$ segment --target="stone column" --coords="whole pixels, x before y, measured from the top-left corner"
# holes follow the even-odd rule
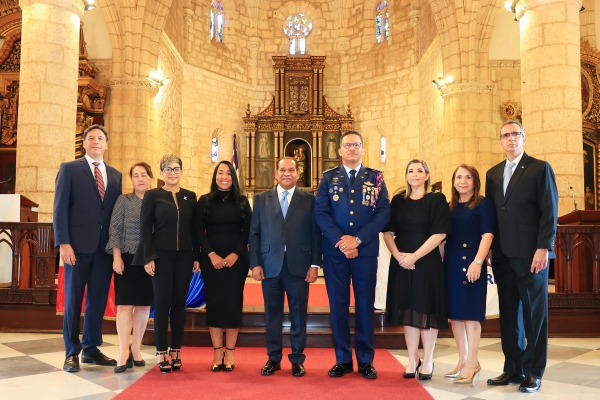
[[[155,179],[160,178],[159,171],[159,160],[162,155],[159,147],[160,141],[155,128],[154,113],[154,99],[158,90],[157,85],[142,77],[109,78],[109,85],[111,92],[109,108],[108,129],[109,137],[107,154],[109,155],[108,163],[124,174],[123,182],[124,190],[129,190],[131,182],[127,176],[130,166],[136,162],[145,161],[152,167]]]
[[[22,10],[21,56],[16,171],[16,193],[24,195],[39,204],[39,222],[52,221],[55,177],[62,162],[74,159],[75,153],[76,111],[78,87],[78,67],[80,20],[83,15],[83,2],[79,0],[20,0],[19,4]]]
[[[251,37],[249,40],[250,50],[249,69],[249,73],[251,84],[254,86],[258,85],[258,66],[257,66],[260,47],[261,47],[261,39],[258,37]]]
[[[551,164],[556,174],[559,197],[559,216],[574,210],[569,186],[573,187],[577,203],[583,208],[584,201],[582,139],[582,127],[579,11],[583,0],[521,0],[515,5],[520,26],[520,38],[523,124],[527,135],[526,152],[531,155],[547,161]]]

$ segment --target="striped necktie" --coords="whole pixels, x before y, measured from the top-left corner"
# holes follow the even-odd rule
[[[95,179],[100,196],[100,197],[102,201],[104,200],[105,192],[105,187],[103,177],[101,172],[99,168],[99,162],[95,162],[93,163],[94,167],[94,173]]]

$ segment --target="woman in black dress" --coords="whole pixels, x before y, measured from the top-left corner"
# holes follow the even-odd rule
[[[487,285],[487,265],[485,261],[491,245],[496,227],[495,207],[492,201],[480,195],[480,185],[479,173],[474,167],[463,164],[456,169],[452,178],[452,198],[450,203],[452,234],[445,243],[444,265],[448,314],[459,353],[458,363],[454,370],[446,374],[446,378],[455,378],[454,383],[472,384],[475,375],[482,369],[477,358],[481,332],[481,321],[485,321]]]
[[[209,193],[201,196],[197,204],[195,217],[196,225],[196,233],[201,246],[200,263],[205,284],[207,323],[209,327],[214,353],[211,370],[215,372],[221,370],[230,371],[234,369],[234,351],[241,322],[243,302],[243,291],[250,264],[247,246],[251,216],[251,209],[247,198],[241,194],[238,179],[233,165],[227,161],[221,161],[215,168]],[[223,330],[226,336],[225,351],[223,353]]]
[[[154,330],[158,364],[161,372],[178,371],[182,365],[180,355],[186,315],[185,305],[192,274],[199,270],[198,254],[199,248],[194,229],[194,210],[197,202],[195,193],[180,187],[180,181],[182,174],[182,160],[178,157],[171,154],[163,157],[160,162],[161,175],[165,183],[161,188],[150,190],[145,194],[141,209],[140,244],[133,261],[133,265],[143,265],[147,273],[151,276],[155,300],[154,321]],[[167,353],[168,343],[167,337],[169,321],[171,328],[171,347]]]
[[[134,192],[122,195],[118,198],[113,209],[109,231],[109,238],[106,248],[107,253],[113,254],[113,261],[115,296],[115,302],[117,306],[116,325],[119,339],[120,353],[117,365],[114,369],[115,373],[121,373],[134,366],[144,366],[145,362],[141,355],[141,341],[147,325],[150,309],[153,302],[153,292],[151,279],[142,267],[131,265],[139,243],[140,231],[140,213],[142,201],[146,191],[150,189],[153,177],[150,165],[144,162],[139,162],[130,167],[130,176],[132,180]],[[129,346],[129,338],[133,328],[132,344]]]
[[[391,219],[384,231],[384,240],[393,257],[390,261],[386,309],[386,319],[389,324],[403,325],[409,358],[404,377],[411,378],[416,376],[421,380],[431,379],[434,367],[433,354],[439,329],[447,328],[447,322],[444,289],[444,275],[441,255],[438,247],[450,231],[449,209],[444,195],[440,193],[427,193],[430,177],[427,164],[421,160],[411,160],[406,167],[407,190],[405,195],[394,195],[391,204]],[[424,357],[423,361],[419,360],[418,351],[419,339],[423,342]]]

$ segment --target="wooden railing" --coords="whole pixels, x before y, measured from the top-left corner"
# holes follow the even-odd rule
[[[12,276],[10,288],[0,288],[0,303],[25,304],[50,304],[55,296],[54,289],[56,290],[55,277],[57,262],[57,253],[54,248],[53,228],[52,223],[22,222],[0,222],[0,246],[10,246],[12,261]],[[0,260],[3,264],[6,260]]]
[[[571,225],[559,225],[557,230],[556,245],[555,275],[556,293],[570,294],[577,293],[589,293],[600,294],[600,225],[586,225],[575,224]]]

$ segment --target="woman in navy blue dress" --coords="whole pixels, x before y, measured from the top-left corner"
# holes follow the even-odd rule
[[[486,258],[490,248],[496,227],[495,209],[493,203],[479,194],[481,185],[478,172],[474,167],[463,164],[456,169],[452,178],[452,198],[450,204],[450,215],[453,235],[446,238],[444,260],[447,312],[459,352],[459,360],[454,370],[445,375],[448,378],[455,378],[453,383],[472,383],[474,377],[481,369],[477,356],[481,332],[481,321],[485,321],[487,282],[487,267]]]

